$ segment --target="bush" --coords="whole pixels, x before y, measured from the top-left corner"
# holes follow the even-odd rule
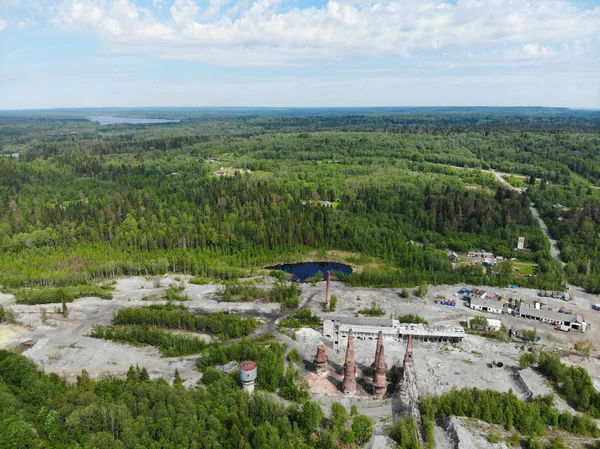
[[[428,321],[426,320],[422,317],[418,315],[414,314],[407,314],[394,318],[397,320],[401,323],[423,324],[428,324]]]
[[[211,279],[204,277],[192,277],[188,282],[188,283],[196,285],[206,285],[211,283]]]
[[[209,385],[220,380],[223,376],[223,375],[217,368],[211,367],[207,367],[202,373],[202,381],[205,385]]]
[[[417,424],[413,416],[409,416],[407,417],[395,422],[390,429],[390,437],[398,444],[397,449],[422,449],[423,446],[419,440],[417,429]],[[435,440],[428,435],[428,439],[429,447],[432,448]],[[433,421],[430,421],[432,426],[433,428]]]
[[[352,425],[352,431],[355,437],[355,442],[362,445],[369,441],[373,434],[373,422],[371,418],[365,415],[359,414],[354,417]]]
[[[539,439],[535,437],[530,437],[525,441],[524,445],[524,449],[543,449],[543,446]]]
[[[371,307],[367,309],[363,309],[359,310],[359,313],[366,316],[373,317],[380,317],[385,315],[385,311],[373,301],[371,304]]]
[[[484,331],[487,327],[488,323],[487,318],[482,315],[477,315],[470,320],[470,325],[471,329],[484,329]]]
[[[331,431],[335,433],[339,432],[343,429],[348,417],[348,414],[345,407],[341,404],[336,402],[332,404],[331,408],[330,427]]]
[[[330,311],[335,311],[335,310],[337,306],[338,299],[336,295],[334,294],[331,295],[330,307]]]
[[[490,432],[487,437],[488,441],[493,444],[500,442],[502,438],[501,435],[495,432]]]
[[[317,315],[313,315],[310,309],[306,308],[292,314],[288,317],[282,320],[280,324],[281,327],[286,328],[296,329],[304,327],[314,328],[318,328],[322,326],[322,321]]]
[[[291,309],[297,308],[300,302],[299,298],[300,288],[296,283],[277,282],[270,290],[258,287],[250,283],[230,283],[226,284],[224,288],[218,291],[217,295],[222,296],[226,302],[246,302],[260,300],[271,302],[278,302]]]
[[[281,385],[279,393],[282,398],[295,402],[303,403],[310,399],[310,395],[308,392],[308,383],[302,378],[298,372],[290,368],[289,367]]]
[[[566,446],[563,438],[559,436],[551,440],[550,444],[547,449],[567,449],[567,446]]]
[[[170,285],[166,290],[164,295],[164,299],[168,301],[189,301],[190,297],[187,295],[182,293],[186,287],[183,285]]]
[[[528,367],[533,364],[536,363],[537,359],[536,354],[532,352],[533,353],[525,352],[520,358],[520,368],[523,369],[529,368]]]
[[[408,292],[407,288],[403,288],[401,293],[401,297],[405,299],[409,298],[410,294],[409,296],[409,290]]]
[[[302,356],[296,348],[293,348],[288,355],[288,360],[292,363],[298,364],[302,364],[303,360]]]
[[[14,312],[10,309],[6,309],[2,306],[0,304],[0,322],[14,322],[15,318],[14,316]]]
[[[270,270],[269,276],[273,277],[278,280],[280,281],[284,281],[287,280],[288,276],[289,275],[285,272],[281,270],[272,270],[271,272]]]

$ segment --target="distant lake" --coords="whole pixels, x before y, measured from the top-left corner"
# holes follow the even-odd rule
[[[335,262],[304,262],[306,263],[282,264],[266,268],[270,269],[279,270],[292,274],[292,280],[303,282],[308,278],[314,276],[320,271],[325,279],[327,271],[337,272],[341,272],[345,274],[352,274],[352,269],[349,265]]]
[[[108,116],[92,116],[87,118],[91,121],[97,122],[101,125],[129,124],[155,124],[174,123],[178,123],[181,121],[179,120],[153,119],[139,118],[122,117]]]

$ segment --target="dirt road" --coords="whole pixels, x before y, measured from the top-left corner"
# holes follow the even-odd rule
[[[552,256],[562,263],[564,265],[561,259],[561,253],[556,240],[553,239],[549,231],[547,226],[543,220],[540,216],[538,211],[533,204],[530,207],[530,209],[532,214],[537,220],[542,230],[550,243],[551,251]]]

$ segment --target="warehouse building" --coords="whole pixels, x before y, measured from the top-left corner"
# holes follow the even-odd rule
[[[515,311],[515,315],[525,318],[534,320],[553,325],[568,326],[572,329],[582,332],[586,332],[587,324],[581,315],[546,309],[542,309],[541,307],[529,307],[523,304],[521,304],[520,308]]]
[[[475,296],[470,299],[470,308],[476,310],[493,313],[500,314],[503,312],[503,303],[500,301],[482,298]]]

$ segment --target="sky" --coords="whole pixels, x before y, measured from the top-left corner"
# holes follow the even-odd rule
[[[303,107],[334,106],[555,106],[577,108],[600,108],[600,0],[146,0],[0,0],[0,109],[84,107],[226,106]]]

